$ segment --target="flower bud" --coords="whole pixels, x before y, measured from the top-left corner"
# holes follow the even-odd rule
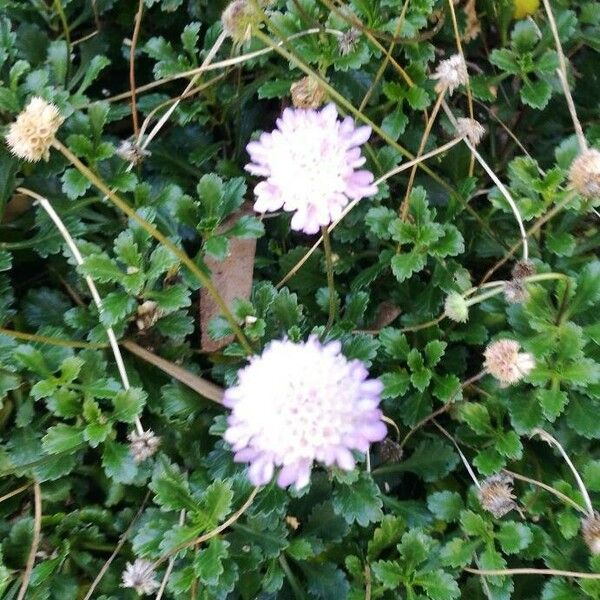
[[[250,40],[253,27],[257,26],[261,20],[261,12],[253,0],[233,0],[225,9],[221,16],[221,21],[225,32],[235,43],[242,44]]]
[[[463,323],[467,321],[469,313],[467,302],[462,295],[456,292],[452,292],[447,297],[445,303],[445,315],[453,321]]]

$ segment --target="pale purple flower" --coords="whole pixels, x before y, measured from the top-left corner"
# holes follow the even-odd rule
[[[238,373],[238,384],[225,392],[224,404],[232,409],[224,439],[232,445],[235,461],[249,463],[248,477],[254,485],[266,484],[272,479],[276,469],[280,468],[276,480],[282,488],[294,484],[297,490],[308,484],[313,462],[318,461],[328,466],[335,465],[345,470],[353,470],[355,463],[352,449],[366,453],[371,442],[383,440],[387,434],[379,404],[383,385],[378,379],[368,379],[368,373],[362,362],[345,358],[341,353],[341,344],[335,341],[323,345],[315,336],[311,336],[306,343],[294,343],[287,340],[270,342],[261,355],[252,358],[249,365]]]
[[[519,342],[509,339],[500,339],[488,345],[484,353],[485,360],[484,364],[485,370],[497,379],[503,387],[514,384],[530,373],[535,368],[535,359],[530,353],[524,352],[520,352],[520,346]]]
[[[338,218],[349,201],[374,195],[377,191],[372,173],[367,170],[357,170],[367,161],[361,154],[361,147],[371,135],[371,128],[366,126],[357,127],[350,116],[339,121],[336,106],[329,104],[320,110],[287,108],[276,122],[278,127],[270,133],[263,133],[257,141],[250,142],[247,147],[251,162],[244,167],[250,173],[264,178],[254,189],[256,199],[254,210],[258,212],[276,211],[282,209],[294,213],[291,223],[292,229],[312,234]]]

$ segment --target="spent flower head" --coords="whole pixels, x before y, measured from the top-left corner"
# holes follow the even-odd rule
[[[367,161],[361,154],[360,146],[367,141],[371,133],[371,128],[364,126],[357,127],[350,116],[339,121],[336,106],[329,104],[320,110],[286,108],[277,122],[277,128],[270,133],[263,133],[257,141],[249,142],[247,149],[252,161],[244,167],[252,174],[264,178],[254,189],[256,200],[253,210],[260,212],[283,210],[294,213],[291,223],[292,229],[313,234],[339,217],[349,201],[374,195],[377,191],[371,171],[358,169]]]
[[[262,17],[262,9],[267,6],[270,0],[234,0],[228,4],[221,16],[221,22],[225,33],[232,39],[235,44],[243,44],[251,39],[252,33],[252,29],[260,24]]]
[[[351,28],[343,33],[339,38],[338,45],[340,53],[343,57],[347,55],[354,50],[359,39],[361,34],[359,30],[355,28]]]
[[[571,165],[569,173],[569,179],[573,187],[579,194],[585,198],[596,198],[600,197],[600,151],[593,149],[588,149],[576,158]]]
[[[142,433],[138,433],[137,431],[133,431],[128,435],[130,450],[135,462],[139,463],[145,460],[155,454],[160,444],[160,438],[151,430],[146,430]]]
[[[272,479],[276,468],[280,469],[276,480],[282,488],[294,484],[298,490],[308,484],[313,462],[318,461],[328,466],[335,465],[345,470],[354,469],[355,461],[352,451],[366,452],[371,442],[384,440],[387,432],[379,405],[383,384],[378,380],[369,378],[365,366],[359,360],[347,360],[341,353],[341,344],[336,341],[322,344],[314,335],[305,342],[295,343],[287,340],[270,342],[261,355],[252,358],[249,365],[239,372],[237,385],[226,390],[223,403],[232,409],[224,439],[231,444],[235,453],[234,460],[250,464],[248,475],[254,485],[266,484]]]
[[[132,563],[127,563],[125,571],[122,574],[122,582],[121,587],[126,588],[133,588],[140,595],[149,595],[154,593],[160,586],[159,582],[155,579],[155,574],[152,562],[144,559],[137,559]]]
[[[485,360],[484,365],[486,371],[496,378],[500,382],[503,387],[516,383],[529,374],[535,366],[535,361],[532,355],[526,352],[520,352],[520,345],[518,341],[507,339],[501,339],[488,345],[484,353]]]
[[[35,96],[29,102],[24,110],[18,115],[16,120],[11,124],[6,139],[10,151],[15,155],[30,162],[37,162],[43,159],[48,161],[50,148],[55,140],[56,134],[64,119],[55,105],[49,103],[41,97]]]
[[[446,91],[451,95],[458,86],[465,85],[468,81],[468,74],[466,65],[464,60],[460,54],[453,54],[450,58],[440,61],[434,73],[431,78],[437,80],[435,90],[439,93]]]
[[[506,282],[504,286],[504,296],[507,302],[511,304],[519,304],[525,302],[529,296],[526,286],[522,279],[515,279]]]
[[[596,512],[591,516],[587,516],[582,522],[582,534],[585,542],[593,555],[600,554],[600,515]]]
[[[510,476],[504,473],[499,473],[484,480],[478,492],[478,497],[482,507],[489,512],[496,518],[501,518],[513,509],[518,509],[513,492],[512,484],[513,480]]]
[[[475,147],[479,144],[486,130],[477,120],[469,118],[461,117],[457,119],[457,131],[460,137],[466,137]]]
[[[323,104],[326,97],[325,93],[319,82],[313,77],[306,76],[291,85],[291,93],[293,106],[299,108],[318,108]]]

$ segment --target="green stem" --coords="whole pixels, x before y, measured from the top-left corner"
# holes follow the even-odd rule
[[[328,229],[325,225],[322,229],[323,242],[325,257],[327,282],[329,293],[329,314],[326,327],[329,331],[335,319],[337,310],[334,280],[332,252],[330,238]]]
[[[228,322],[240,344],[250,356],[254,352],[238,323],[209,277],[200,269],[188,255],[151,224],[144,219],[100,179],[67,148],[56,139],[54,145],[67,159],[74,166],[118,208],[139,225],[150,235],[167,248],[181,261],[207,290]]]
[[[290,567],[283,553],[279,555],[279,562],[288,580],[288,582],[297,600],[305,600],[305,595],[299,585],[297,580]]]
[[[16,339],[51,345],[75,348],[82,348],[97,349],[106,348],[109,344],[91,343],[72,340],[68,340],[60,338],[27,333],[3,328],[0,328],[0,334]]]

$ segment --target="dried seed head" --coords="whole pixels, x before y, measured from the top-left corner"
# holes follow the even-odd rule
[[[527,289],[524,283],[521,279],[514,279],[506,283],[504,287],[504,295],[507,302],[511,304],[519,304],[525,302],[529,296]]]
[[[530,353],[520,352],[520,345],[516,340],[502,339],[488,345],[484,353],[485,360],[484,365],[485,369],[499,381],[503,387],[516,383],[531,372],[535,366],[535,362],[533,357]]]
[[[447,317],[456,322],[465,323],[468,319],[469,312],[467,303],[461,294],[452,291],[447,297],[445,301],[445,313]]]
[[[595,198],[600,197],[600,151],[593,149],[588,149],[576,158],[572,164],[569,173],[569,179],[572,186],[579,194],[585,198]]]
[[[512,275],[514,279],[522,279],[533,275],[537,272],[533,263],[529,261],[518,261],[514,266],[512,270]]]
[[[468,74],[466,65],[464,60],[460,54],[455,54],[448,59],[441,61],[431,78],[438,80],[435,89],[438,94],[446,90],[450,96],[458,86],[465,85],[468,81]]]
[[[384,462],[388,462],[397,463],[401,461],[403,456],[403,450],[400,444],[389,438],[385,438],[380,444],[379,447],[381,458]]]
[[[474,119],[461,117],[457,119],[457,131],[460,137],[466,137],[475,147],[479,144],[486,130],[478,121]]]
[[[126,568],[122,575],[122,582],[121,587],[126,588],[133,588],[140,595],[149,595],[154,593],[160,586],[159,582],[155,579],[155,575],[152,562],[142,559],[137,559],[132,563],[127,563]]]
[[[141,163],[145,157],[149,156],[151,153],[129,140],[123,140],[117,149],[116,154],[122,159],[135,165]]]
[[[143,461],[155,454],[160,444],[160,438],[154,434],[153,430],[147,430],[140,434],[136,431],[132,431],[128,436],[130,443],[130,451],[136,463],[138,463]]]
[[[225,32],[236,44],[242,44],[250,40],[252,33],[252,29],[260,24],[261,18],[261,12],[258,6],[258,0],[256,0],[256,4],[253,0],[233,0],[225,9],[221,16],[221,21]]]
[[[138,306],[136,324],[139,330],[142,331],[146,330],[152,327],[158,320],[162,316],[162,312],[154,301],[147,300]]]
[[[292,84],[291,89],[292,103],[297,108],[318,108],[324,103],[326,96],[324,91],[317,80],[312,77],[307,76]]]
[[[360,36],[360,31],[354,28],[351,28],[345,32],[340,37],[338,43],[340,54],[343,56],[347,55],[354,50]]]
[[[55,136],[64,119],[56,106],[47,102],[43,98],[35,96],[31,99],[26,107],[17,117],[10,127],[9,132],[6,136],[6,141],[11,152],[15,155],[30,162],[37,162],[43,159],[47,161],[49,157],[49,150],[55,140]]]
[[[584,540],[593,555],[600,554],[600,514],[594,512],[594,516],[589,516],[582,520],[582,533]]]
[[[478,492],[478,497],[482,507],[498,519],[502,517],[512,510],[517,508],[512,487],[512,478],[506,474],[500,473],[487,478],[482,484]]]

